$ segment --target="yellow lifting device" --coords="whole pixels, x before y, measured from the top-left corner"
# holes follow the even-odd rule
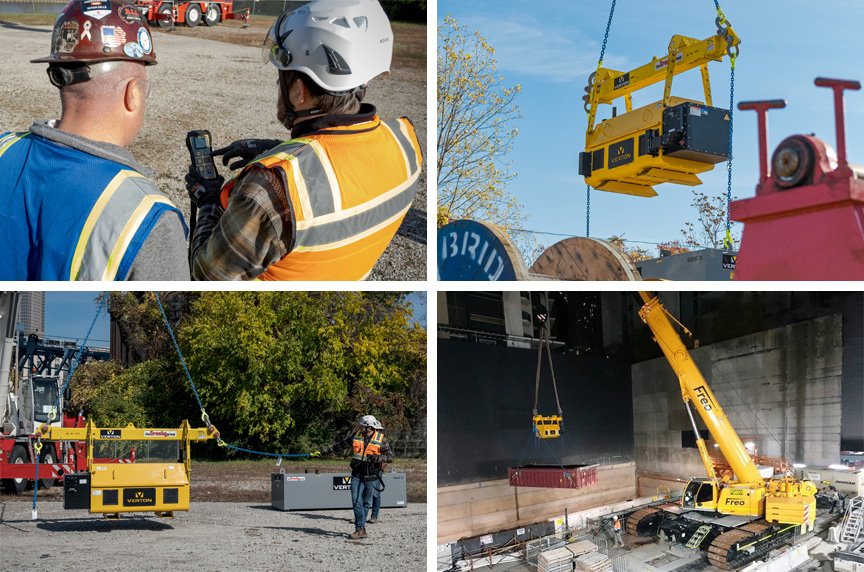
[[[538,312],[537,317],[540,324],[540,337],[538,347],[538,356],[535,385],[535,401],[532,420],[534,434],[541,439],[560,437],[563,420],[563,416],[558,395],[550,349],[551,341],[547,323],[548,314],[545,308],[541,306]],[[546,349],[558,411],[558,415],[544,416],[538,415],[539,386],[542,357],[544,345]]]
[[[647,197],[657,196],[652,186],[666,182],[692,186],[702,184],[697,174],[712,170],[715,164],[726,160],[728,155],[729,110],[713,107],[707,63],[711,61],[721,61],[725,53],[734,62],[741,41],[721,12],[715,22],[718,28],[717,35],[701,40],[675,34],[669,44],[667,54],[631,71],[623,72],[601,67],[590,76],[584,99],[588,120],[585,151],[579,156],[579,171],[590,187],[600,190]],[[673,76],[698,67],[701,71],[705,102],[671,96]],[[632,92],[665,80],[664,99],[633,110]],[[598,104],[609,104],[624,96],[626,112],[603,121],[595,127]]]
[[[98,428],[90,419],[84,428],[66,428],[43,425],[40,430],[40,437],[50,440],[77,440],[86,442],[87,472],[64,475],[65,487],[64,509],[85,508],[92,514],[104,514],[109,519],[118,519],[120,513],[139,512],[153,512],[162,518],[173,518],[174,511],[188,511],[191,468],[190,444],[218,438],[219,434],[213,425],[203,428],[192,428],[185,419],[179,429],[143,429],[130,424],[123,428]],[[176,448],[171,447],[170,460],[161,455],[157,463],[140,458],[134,463],[99,463],[94,461],[94,448],[101,443],[123,441],[179,442]]]

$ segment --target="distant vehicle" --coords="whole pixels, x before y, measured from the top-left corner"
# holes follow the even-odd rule
[[[172,25],[171,17],[176,24],[185,24],[190,27],[195,27],[203,21],[207,26],[216,26],[221,20],[229,19],[233,8],[233,0],[202,2],[182,2],[154,0],[136,0],[136,5],[151,25],[157,24],[166,28]]]

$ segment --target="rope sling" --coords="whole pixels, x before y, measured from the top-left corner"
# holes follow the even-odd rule
[[[559,399],[551,353],[551,341],[547,322],[548,314],[545,308],[541,306],[538,310],[537,318],[540,323],[540,337],[538,347],[538,354],[535,384],[535,398],[532,421],[534,435],[541,439],[554,438],[560,437],[563,423],[563,414]],[[543,350],[545,345],[557,405],[558,415],[544,416],[538,414],[539,393]]]

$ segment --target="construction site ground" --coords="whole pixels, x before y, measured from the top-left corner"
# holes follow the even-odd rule
[[[150,513],[128,513],[115,522],[83,510],[64,510],[60,487],[39,491],[37,502],[38,520],[32,520],[32,489],[21,496],[0,495],[0,543],[3,555],[0,570],[167,570],[220,571],[243,570],[293,570],[316,571],[349,570],[377,572],[383,569],[410,572],[425,569],[427,556],[426,479],[425,460],[396,461],[395,469],[408,475],[408,507],[381,510],[380,523],[367,525],[368,539],[353,541],[347,537],[354,530],[352,510],[281,511],[270,508],[270,473],[278,471],[274,462],[195,463],[193,467],[190,511],[175,513],[175,519],[162,519]],[[347,461],[326,461],[311,463],[281,463],[286,472],[345,472]]]
[[[205,128],[212,133],[215,149],[244,138],[288,139],[288,132],[276,119],[276,68],[262,62],[260,46],[275,17],[254,17],[249,28],[243,28],[241,21],[226,21],[213,28],[202,26],[193,29],[178,27],[173,33],[154,27],[153,42],[158,65],[147,68],[151,86],[144,125],[136,141],[128,148],[139,162],[159,172],[154,182],[189,218],[189,201],[183,181],[190,161],[184,141],[187,131]],[[48,81],[45,64],[30,64],[29,60],[49,55],[54,15],[1,14],[0,19],[0,43],[3,47],[3,80],[0,84],[0,132],[26,130],[35,119],[57,119],[61,113],[58,92]],[[414,124],[422,150],[426,151],[427,123],[426,26],[395,23],[394,28],[394,56],[390,76],[373,80],[364,100],[374,104],[382,117],[409,117]],[[370,280],[426,280],[427,194],[425,161],[415,200],[397,234],[370,274]],[[66,188],[58,188],[58,196],[75,188],[71,180]],[[218,162],[221,174],[228,179],[230,171]]]
[[[709,564],[704,551],[698,551],[652,538],[640,538],[627,534],[623,535],[624,547],[615,546],[611,531],[606,530],[598,544],[604,553],[614,558],[615,572],[728,572]],[[834,572],[832,555],[839,546],[826,541],[829,526],[838,524],[840,517],[820,511],[816,523],[816,534],[810,534],[800,539],[796,543],[806,542],[810,560],[797,568],[795,572],[811,571]],[[499,552],[490,558],[486,555],[478,555],[468,562],[460,561],[460,570],[489,570],[513,572],[534,572],[538,569],[535,563],[525,561],[516,551],[511,558],[503,552]],[[449,565],[446,558],[439,554],[438,561],[438,570],[445,570]],[[782,554],[789,547],[780,547],[771,551],[767,559]]]

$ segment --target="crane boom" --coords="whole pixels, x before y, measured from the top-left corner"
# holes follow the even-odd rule
[[[656,341],[678,377],[684,401],[693,405],[717,443],[723,455],[735,473],[740,483],[760,483],[764,480],[722,408],[675,330],[658,298],[646,292],[639,293],[645,303],[639,312],[640,317],[650,328]],[[707,454],[702,447],[699,451],[703,456]],[[710,471],[708,476],[713,477]]]

